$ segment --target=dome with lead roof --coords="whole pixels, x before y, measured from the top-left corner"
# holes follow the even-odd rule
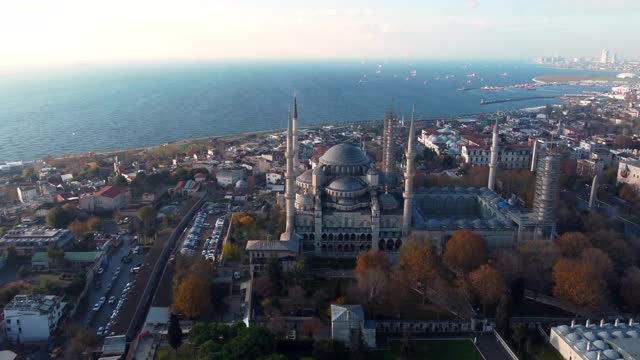
[[[328,150],[319,159],[320,163],[327,165],[343,165],[345,166],[362,165],[370,164],[370,160],[366,154],[358,147],[348,144],[339,144],[332,147]]]

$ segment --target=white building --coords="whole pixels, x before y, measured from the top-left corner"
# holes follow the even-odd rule
[[[640,189],[640,160],[620,159],[618,166],[617,179],[617,184],[624,183],[634,185]]]
[[[591,324],[588,319],[584,325],[573,322],[569,325],[561,325],[550,329],[550,343],[560,354],[565,360],[606,360],[629,359],[640,359],[640,341],[639,337],[640,327],[639,323],[634,323],[632,319],[627,323],[618,322],[617,318],[613,324],[607,323],[602,319],[599,324]]]
[[[292,269],[296,262],[299,249],[299,242],[294,239],[290,241],[264,240],[249,240],[245,248],[249,254],[250,258],[250,265],[251,273],[257,272],[261,272],[265,269],[268,259],[273,257],[277,257],[284,271],[288,271]]]
[[[343,342],[346,346],[350,346],[353,336],[357,336],[361,335],[367,347],[376,348],[376,331],[375,324],[370,321],[365,321],[364,312],[361,305],[334,305],[332,304],[330,308],[331,314],[331,339]]]
[[[519,144],[515,145],[503,145],[499,147],[498,154],[498,163],[501,168],[510,169],[516,169],[529,168],[531,163],[532,148],[525,144]],[[469,144],[470,145],[463,145],[462,148],[461,156],[464,162],[476,166],[488,166],[490,161],[491,153],[490,145],[485,146]]]
[[[64,310],[65,303],[61,302],[61,298],[53,295],[34,295],[30,296],[24,295],[16,295],[12,301],[4,307],[4,312],[5,326],[7,338],[13,343],[26,343],[45,342],[49,340],[50,335],[56,328]]]
[[[54,246],[60,248],[64,248],[68,243],[72,242],[74,237],[72,232],[66,229],[55,229],[33,228],[27,229],[8,230],[0,240],[0,255],[10,247],[14,247],[18,255],[30,255],[36,252],[42,251],[46,251],[49,246]]]
[[[38,196],[36,187],[33,185],[20,185],[17,189],[18,196],[20,201],[24,204],[30,203],[35,201],[37,197]]]

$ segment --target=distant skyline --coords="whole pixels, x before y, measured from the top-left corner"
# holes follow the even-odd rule
[[[603,47],[616,52],[620,58],[640,58],[640,49],[631,42],[629,36],[635,33],[633,26],[640,17],[640,3],[636,0],[540,0],[534,1],[464,0],[440,1],[396,0],[392,1],[370,0],[340,1],[248,0],[133,0],[92,1],[88,0],[9,0],[0,2],[0,67],[59,65],[81,63],[196,61],[239,59],[407,58],[472,60],[481,59],[529,60],[535,56],[565,55],[598,58]]]

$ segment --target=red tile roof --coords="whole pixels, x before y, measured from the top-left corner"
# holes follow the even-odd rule
[[[98,191],[93,195],[97,196],[101,196],[109,198],[114,198],[121,194],[128,192],[128,188],[127,187],[119,186],[113,186],[107,185]]]

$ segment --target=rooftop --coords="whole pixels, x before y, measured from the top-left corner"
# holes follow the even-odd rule
[[[5,312],[13,310],[18,311],[36,311],[44,313],[50,312],[56,305],[60,303],[61,298],[54,295],[16,295],[11,302],[6,305],[4,309]]]
[[[108,185],[93,194],[96,196],[101,196],[109,198],[114,198],[121,194],[128,192],[128,188],[127,187],[119,186],[114,186]]]

